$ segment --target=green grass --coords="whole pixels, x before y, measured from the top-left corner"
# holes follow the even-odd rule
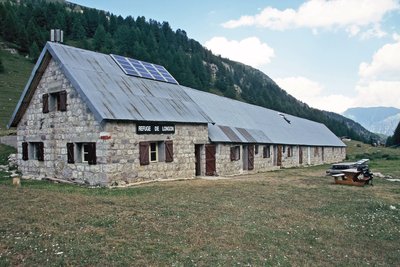
[[[347,147],[348,159],[351,161],[355,161],[363,158],[367,158],[371,160],[369,166],[373,172],[379,172],[390,175],[395,177],[400,178],[400,169],[399,165],[400,161],[400,149],[398,148],[375,147],[356,141],[352,141],[350,142],[346,142]]]
[[[2,59],[5,69],[4,73],[0,73],[0,136],[9,133],[5,129],[16,106],[16,105],[32,71],[33,65],[30,61],[19,55],[13,55],[6,51],[0,49],[0,56]]]
[[[0,145],[0,165],[7,165],[8,163],[8,156],[13,153],[15,153],[17,152],[15,148],[13,147],[1,144]]]
[[[400,266],[400,249],[398,245],[400,238],[400,185],[377,178],[374,186],[358,187],[334,185],[331,178],[323,176],[328,165],[308,168],[289,169],[219,181],[197,180],[151,184],[122,189],[90,188],[45,182],[23,180],[21,188],[14,188],[6,174],[0,173],[0,266],[51,266],[66,265],[173,266],[277,266],[364,266],[368,265],[391,266]],[[391,162],[399,164],[398,160],[380,160],[371,162],[381,169],[380,162]],[[395,175],[397,167],[388,165],[386,174]],[[0,155],[7,154],[5,146],[0,146]]]

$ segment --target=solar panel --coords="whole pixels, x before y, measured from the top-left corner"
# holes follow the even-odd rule
[[[170,73],[162,66],[142,61],[130,58],[117,55],[111,54],[111,56],[118,65],[123,71],[127,75],[150,79],[165,82],[175,84],[179,84]]]

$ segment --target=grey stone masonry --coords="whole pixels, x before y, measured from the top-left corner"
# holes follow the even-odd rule
[[[318,147],[286,145],[281,147],[282,151],[281,156],[281,166],[278,166],[278,145],[262,144],[256,144],[258,153],[254,153],[254,170],[246,170],[245,166],[245,162],[247,159],[244,155],[245,145],[239,144],[218,144],[216,154],[216,166],[217,174],[221,176],[226,176],[264,172],[274,170],[281,168],[285,168],[316,165],[339,162],[345,159],[346,153],[346,149],[343,147]],[[230,155],[230,148],[239,146],[240,150],[240,156],[238,160],[231,160]],[[269,153],[265,158],[263,152],[264,146],[269,147]]]
[[[148,180],[190,178],[196,176],[196,164],[195,147],[200,148],[200,168],[197,173],[204,176],[207,167],[204,145],[209,143],[207,124],[176,123],[174,132],[169,134],[137,134],[135,122],[108,121],[102,122],[97,121],[77,90],[69,82],[56,61],[51,59],[17,128],[18,167],[24,178],[40,179],[45,178],[54,178],[82,184],[106,186],[126,184]],[[261,172],[289,167],[314,165],[342,161],[345,157],[346,149],[339,147],[318,147],[263,144],[254,144],[254,168],[247,171],[247,144],[216,144],[215,162],[217,175],[225,176]],[[143,144],[149,146],[148,162],[143,163]],[[66,92],[66,111],[61,108],[60,92]],[[238,150],[239,158],[231,160],[231,149],[234,145]],[[43,108],[48,102],[48,111]],[[264,154],[264,149],[268,150],[268,155]],[[277,161],[280,154],[280,165]]]
[[[93,115],[77,92],[63,74],[55,61],[51,60],[35,92],[32,100],[17,128],[18,134],[18,156],[19,168],[25,178],[39,179],[44,178],[55,178],[93,185],[107,185],[133,182],[152,179],[173,178],[189,178],[195,176],[195,167],[194,148],[197,143],[205,144],[208,140],[207,125],[176,124],[175,133],[168,135],[136,135],[136,125],[131,122],[109,122],[102,124],[96,121]],[[162,142],[168,140],[173,141],[173,149],[174,153],[172,162],[151,162],[147,165],[141,167],[139,157],[139,142],[143,141]],[[68,163],[67,143],[81,144],[80,143],[96,142],[96,155],[97,163],[93,165],[83,162]],[[34,143],[43,141],[44,147],[44,161],[37,161],[30,151],[28,160],[22,160],[22,142]],[[67,111],[57,111],[55,105],[51,99],[51,95],[63,90],[67,92]],[[43,113],[42,107],[43,103],[42,96],[46,93],[50,94],[48,113]],[[112,138],[105,140],[100,138],[104,132]]]

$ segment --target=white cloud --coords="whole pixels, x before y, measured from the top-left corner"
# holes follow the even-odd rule
[[[397,0],[326,0],[311,0],[304,3],[296,10],[291,8],[283,10],[270,7],[263,9],[260,13],[253,16],[243,16],[236,20],[230,20],[221,25],[226,28],[235,28],[243,26],[255,26],[268,28],[274,30],[282,30],[305,27],[313,29],[320,28],[325,29],[344,28],[351,36],[355,36],[361,31],[361,27],[372,26],[374,27],[372,31],[368,32],[364,38],[373,36],[380,37],[384,34],[379,25],[384,15],[391,11],[399,9],[399,4]]]
[[[357,98],[359,101],[359,106],[387,106],[400,107],[400,81],[372,81],[363,85],[359,84],[355,87],[358,94]]]
[[[206,42],[205,46],[209,49],[215,54],[217,54],[235,61],[238,61],[256,68],[269,63],[274,55],[274,50],[267,44],[262,42],[256,37],[250,37],[239,41],[233,40],[229,40],[224,37],[214,37]]]
[[[299,76],[294,77],[279,78],[275,79],[275,81],[280,87],[296,98],[300,100],[302,100],[302,98],[312,97],[320,94],[323,90],[323,86],[316,82],[304,77],[300,76]]]
[[[342,113],[347,109],[351,107],[362,107],[391,106],[400,108],[400,81],[370,81],[366,83],[359,82],[355,88],[356,95],[352,97],[336,94],[327,94],[324,86],[317,82],[301,76],[294,77],[290,77],[273,79],[279,86],[297,99],[309,105],[309,106],[323,110],[332,111],[338,113]]]
[[[381,38],[386,36],[388,34],[382,30],[380,24],[375,24],[373,27],[367,30],[361,34],[361,39],[366,40],[366,39],[377,38]]]
[[[303,102],[308,104],[309,106],[323,110],[327,110],[332,111],[337,113],[341,113],[345,111],[348,107],[352,106],[353,102],[353,98],[341,95],[335,94],[331,94],[325,95],[323,94],[325,90],[324,86],[317,82],[301,76],[297,76],[295,77],[278,78],[274,80],[279,86],[297,99]]]
[[[387,106],[400,107],[400,36],[396,32],[393,36],[394,43],[385,44],[374,54],[370,63],[362,62],[359,67],[359,73],[360,79],[356,87],[357,97],[364,106]]]
[[[382,47],[374,54],[371,63],[362,62],[359,67],[359,73],[360,77],[364,80],[400,80],[400,37],[399,39],[396,34],[392,37],[398,42],[387,44]]]

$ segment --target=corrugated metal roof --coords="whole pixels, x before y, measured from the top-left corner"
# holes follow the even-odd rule
[[[49,54],[59,63],[64,73],[98,120],[166,121],[171,122],[194,123],[208,123],[209,139],[214,142],[257,143],[266,143],[325,146],[346,146],[325,125],[264,108],[178,85],[129,76],[125,75],[112,58],[108,55],[54,43],[47,43],[14,112],[10,125],[16,126],[28,104],[35,89],[35,79],[38,80],[48,61]]]
[[[68,79],[84,100],[99,121],[106,120],[160,121],[194,123],[206,123],[211,122],[207,116],[179,85],[134,77],[125,75],[109,54],[108,55],[72,47],[48,42],[45,48],[60,65]]]
[[[291,144],[296,145],[331,146],[344,146],[346,145],[323,124],[304,119],[272,110],[204,92],[184,87],[189,96],[204,110],[214,123],[214,125],[209,125],[209,137],[212,142],[260,143]]]

